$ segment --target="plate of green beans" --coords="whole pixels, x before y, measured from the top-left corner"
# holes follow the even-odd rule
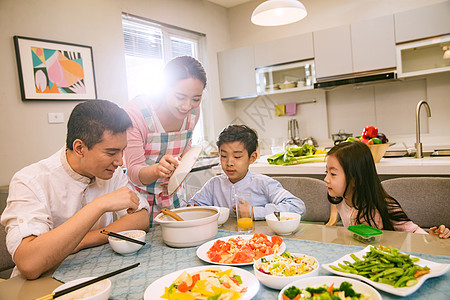
[[[349,254],[329,264],[321,264],[325,270],[338,275],[355,278],[368,283],[380,290],[399,296],[407,296],[413,293],[429,278],[441,276],[449,270],[450,264],[443,264],[434,262],[419,258],[409,254],[400,252],[397,248],[383,246],[375,247],[370,245],[358,252]]]

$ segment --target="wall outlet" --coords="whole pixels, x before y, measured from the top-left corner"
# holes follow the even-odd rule
[[[64,123],[64,114],[62,113],[48,113],[48,123],[51,124],[60,123]]]

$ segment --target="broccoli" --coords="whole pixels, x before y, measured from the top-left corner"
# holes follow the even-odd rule
[[[328,290],[324,287],[323,286],[315,288],[309,287],[307,287],[306,290],[307,291],[313,295],[316,294],[321,294],[326,292]]]
[[[291,299],[294,299],[297,295],[301,293],[301,290],[295,286],[291,286],[284,291],[284,295]]]
[[[299,155],[304,156],[314,155],[314,154],[316,151],[317,150],[314,145],[305,144],[300,148],[301,154]]]
[[[346,282],[342,282],[339,288],[339,290],[344,291],[346,297],[359,297],[362,295],[359,293],[357,293],[353,290],[352,285],[351,283],[344,281]]]

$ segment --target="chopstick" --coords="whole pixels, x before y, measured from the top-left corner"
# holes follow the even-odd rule
[[[106,230],[103,230],[99,232],[101,233],[110,236],[120,239],[124,240],[138,244],[143,245],[147,244],[146,243],[132,238],[112,232],[110,232]]]
[[[132,265],[100,276],[81,283],[76,285],[48,295],[38,298],[35,299],[37,300],[50,300],[64,295],[92,284],[121,273],[134,268],[140,265],[140,263],[137,263]]]

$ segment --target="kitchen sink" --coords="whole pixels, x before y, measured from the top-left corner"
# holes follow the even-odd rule
[[[386,158],[410,157],[414,157],[415,155],[415,151],[411,151],[409,154],[407,150],[387,150],[383,157]],[[430,151],[423,151],[423,156],[426,157],[448,156],[450,156],[450,149],[436,149],[438,150]]]

